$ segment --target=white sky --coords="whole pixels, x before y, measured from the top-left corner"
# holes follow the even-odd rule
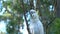
[[[3,20],[2,22],[1,20],[0,25],[0,31],[5,32],[6,32],[6,25]],[[0,13],[0,15],[2,15],[5,9],[4,7]],[[0,9],[2,6],[2,1],[0,1]]]
[[[0,1],[0,10],[2,8],[2,12],[1,10],[0,15],[4,14],[2,13],[7,9],[3,8],[2,7],[2,1]],[[6,0],[4,0],[4,1],[5,1]]]
[[[1,16],[6,9],[4,7],[0,13]]]
[[[2,22],[1,20],[0,25],[0,31],[5,32],[6,32],[6,25],[3,20]]]

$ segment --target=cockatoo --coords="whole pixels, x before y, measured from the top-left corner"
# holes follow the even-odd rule
[[[30,12],[31,16],[30,21],[30,26],[29,24],[31,34],[44,34],[44,30],[42,22],[39,20],[39,16],[37,15],[36,10],[31,9]]]

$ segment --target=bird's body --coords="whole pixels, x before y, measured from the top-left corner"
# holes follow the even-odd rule
[[[42,23],[40,21],[36,21],[32,20],[30,24],[30,29],[32,34],[34,33],[35,34],[44,34],[44,31]],[[33,23],[32,24],[32,22],[33,22]]]

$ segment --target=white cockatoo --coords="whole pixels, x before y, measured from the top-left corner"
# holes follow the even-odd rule
[[[37,13],[36,14],[36,10],[31,9],[30,12],[31,16],[30,21],[30,25],[29,25],[31,33],[32,34],[44,34],[44,30],[42,22],[39,20],[39,17]]]

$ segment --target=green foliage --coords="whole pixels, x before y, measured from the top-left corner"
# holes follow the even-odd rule
[[[52,24],[50,30],[50,34],[60,34],[60,18],[56,18]]]
[[[15,18],[15,16],[11,19],[10,20],[7,25],[6,28],[7,33],[12,34],[16,33],[17,34],[18,33],[18,29],[15,29],[21,26],[19,25],[23,23],[23,21],[22,17],[18,17],[16,16]],[[12,25],[12,29],[11,27]]]
[[[12,20],[7,24],[6,29],[9,34],[13,34],[17,32],[14,31],[18,31],[16,29],[17,24],[18,26],[17,20]]]
[[[23,13],[23,10],[20,5],[15,5],[13,8],[13,10],[15,10],[19,12],[19,13]]]
[[[15,34],[13,33],[18,34],[18,30],[20,29],[15,29],[20,27],[20,24],[24,23],[23,22],[22,16],[24,15],[20,15],[24,13],[23,8],[22,10],[22,6],[19,1],[21,0],[6,0],[8,1],[3,1],[3,7],[6,9],[3,15],[1,16],[0,17],[1,17],[0,22],[2,20],[6,21],[5,20],[9,19],[10,20],[7,25],[6,28],[7,33],[10,34]],[[8,10],[8,8],[9,8],[9,9]],[[10,9],[12,10],[9,10]],[[19,14],[19,15],[18,16],[18,14]]]

